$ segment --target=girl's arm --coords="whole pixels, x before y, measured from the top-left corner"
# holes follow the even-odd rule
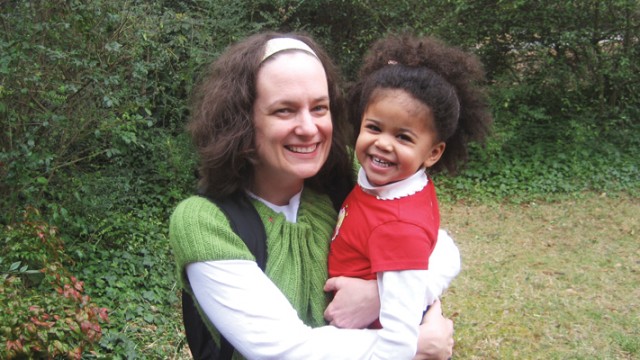
[[[328,279],[327,284],[331,291],[337,291],[336,296],[327,309],[332,308],[331,315],[335,316],[334,323],[341,320],[350,321],[348,311],[349,305],[358,308],[367,308],[366,304],[370,304],[369,308],[375,308],[374,315],[368,315],[363,319],[354,319],[365,323],[360,328],[364,327],[377,319],[379,312],[379,302],[377,282],[373,280],[366,280],[342,277]],[[451,358],[454,344],[453,334],[454,330],[453,321],[443,316],[440,300],[436,300],[431,306],[423,318],[418,341],[418,350],[414,360],[442,360]],[[349,304],[349,298],[352,302],[365,301],[356,306]],[[375,301],[371,301],[371,293],[374,293]],[[337,298],[340,293],[344,293],[344,297]]]
[[[427,301],[430,305],[436,299],[440,297],[460,271],[461,267],[461,262],[460,253],[453,240],[445,230],[440,229],[438,233],[438,239],[432,252],[429,258],[429,277],[427,295]]]
[[[454,341],[453,336],[454,330],[453,321],[444,317],[442,314],[441,302],[437,300],[430,307],[426,314],[424,315],[422,324],[420,327],[420,333],[418,345],[418,351],[413,360],[440,360],[451,359],[453,353]]]
[[[377,273],[377,279],[381,305],[380,312],[380,321],[382,328],[378,333],[378,340],[375,345],[373,359],[412,359],[415,355],[417,350],[419,331],[419,326],[422,320],[422,315],[428,304],[424,296],[425,289],[428,281],[427,270],[403,270],[401,271],[387,271]]]
[[[367,326],[377,319],[380,312],[380,303],[378,295],[378,286],[376,281],[342,277],[336,277],[328,280],[325,286],[325,291],[335,292],[334,298],[325,311],[325,316],[332,325],[347,328],[362,328]],[[436,300],[425,315],[420,326],[420,333],[417,353],[415,359],[450,359],[453,349],[453,322],[442,315],[440,301]],[[460,271],[460,252],[447,232],[441,229],[438,234],[438,241],[430,258],[429,282],[428,284],[429,290],[426,296],[427,302],[432,303],[434,293],[436,297],[441,294]]]
[[[366,327],[379,317],[380,305],[377,282],[373,280],[366,280],[344,277],[336,277],[327,280],[324,290],[328,292],[334,292],[335,296],[325,311],[325,318],[333,325],[343,328],[362,328]],[[460,253],[453,240],[445,230],[440,229],[438,233],[438,240],[429,259],[429,272],[430,280],[427,285],[429,291],[425,295],[428,303],[432,303],[434,299],[440,296],[460,271],[461,267]]]

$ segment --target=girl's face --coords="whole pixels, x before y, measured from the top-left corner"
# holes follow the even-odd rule
[[[423,167],[428,168],[439,160],[445,148],[445,142],[439,141],[435,131],[433,115],[430,108],[417,100],[404,90],[392,89],[382,89],[375,91],[363,115],[360,131],[356,144],[356,155],[365,172],[369,181],[372,185],[379,186],[399,181],[407,178]]]
[[[256,130],[256,142],[259,162],[255,166],[255,184],[252,190],[257,195],[273,203],[281,205],[287,204],[291,196],[301,190],[304,180],[317,174],[329,156],[332,138],[332,124],[328,86],[324,69],[319,60],[312,55],[299,51],[278,54],[264,63],[257,76],[257,96],[253,110],[253,117]]]

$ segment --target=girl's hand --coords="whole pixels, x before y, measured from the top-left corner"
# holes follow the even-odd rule
[[[377,280],[364,280],[356,278],[342,277],[335,277],[327,280],[324,287],[324,291],[336,293],[333,299],[324,312],[325,319],[332,325],[340,328],[359,329],[367,327],[378,318],[380,309]]]

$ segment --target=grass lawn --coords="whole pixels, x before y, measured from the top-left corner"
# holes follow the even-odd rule
[[[441,205],[443,227],[451,232],[461,250],[463,269],[443,298],[444,312],[455,320],[455,359],[640,359],[640,199],[630,197],[613,197],[591,194],[579,199],[548,203],[473,205],[461,203]]]

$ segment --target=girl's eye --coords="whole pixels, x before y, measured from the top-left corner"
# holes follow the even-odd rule
[[[372,124],[368,124],[364,126],[366,127],[365,128],[371,131],[376,132],[380,132],[380,128],[376,125]]]
[[[403,134],[401,134],[397,136],[401,141],[408,142],[412,142],[412,138],[410,136]]]

